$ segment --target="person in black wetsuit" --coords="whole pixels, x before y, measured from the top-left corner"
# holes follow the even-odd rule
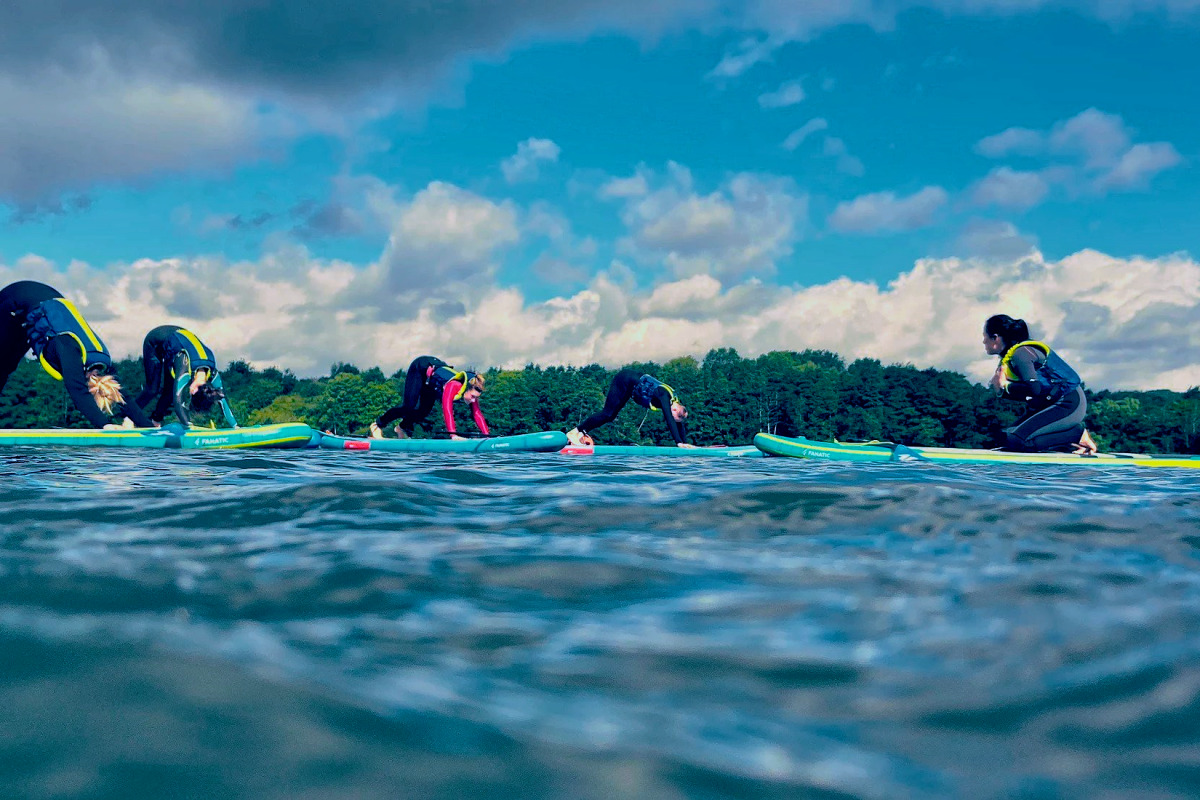
[[[143,341],[143,366],[145,374],[145,386],[134,402],[143,409],[149,401],[157,397],[157,402],[149,418],[159,426],[172,406],[180,423],[186,427],[190,424],[189,406],[197,412],[205,413],[218,403],[227,423],[232,428],[239,427],[225,397],[213,352],[193,332],[175,325],[163,325],[151,330]]]
[[[987,354],[999,356],[1000,360],[990,385],[996,394],[1028,402],[1027,414],[1014,426],[1004,430],[1005,438],[1003,449],[1024,452],[1048,451],[1068,448],[1078,454],[1094,454],[1097,448],[1084,426],[1087,403],[1080,376],[1046,344],[1031,339],[1026,321],[996,314],[987,320],[984,327],[983,343]]]
[[[686,408],[677,398],[672,388],[654,377],[629,368],[619,371],[612,381],[603,409],[586,419],[576,428],[568,432],[568,440],[575,445],[594,445],[590,433],[600,426],[610,423],[631,399],[647,409],[660,409],[670,434],[679,447],[695,447],[686,442],[687,435],[686,424],[688,413]]]
[[[411,363],[406,376],[401,405],[391,408],[370,425],[370,437],[383,439],[383,428],[395,421],[396,435],[404,439],[412,436],[415,424],[425,420],[440,400],[445,425],[452,439],[463,439],[457,434],[452,405],[456,401],[466,402],[470,406],[475,424],[485,437],[491,434],[478,402],[485,385],[483,376],[469,371],[461,371],[432,356],[420,356]]]
[[[112,361],[106,347],[72,303],[51,287],[35,281],[19,281],[0,290],[0,390],[30,350],[50,376],[61,381],[76,407],[97,428],[115,428],[123,426],[113,424],[113,415],[121,414],[129,421],[125,427],[151,427],[151,422],[135,404],[126,402],[119,383],[112,374]]]

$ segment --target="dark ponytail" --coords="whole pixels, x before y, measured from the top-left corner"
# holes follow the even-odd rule
[[[1018,343],[1029,340],[1030,336],[1028,326],[1023,319],[1014,319],[1006,315],[1001,314],[992,316],[986,321],[984,329],[985,334],[991,336],[1000,336],[1005,346],[1005,353]]]

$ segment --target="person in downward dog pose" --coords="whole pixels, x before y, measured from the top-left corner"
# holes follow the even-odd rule
[[[485,385],[484,377],[470,371],[461,371],[432,356],[420,356],[412,362],[407,372],[401,405],[391,408],[370,425],[370,437],[383,439],[383,429],[394,422],[396,435],[401,438],[412,437],[414,425],[425,420],[440,400],[445,425],[452,439],[463,439],[457,433],[453,411],[453,402],[463,402],[469,404],[476,426],[485,437],[491,434],[478,402]]]
[[[987,354],[999,356],[999,362],[989,385],[995,394],[1027,402],[1027,413],[1015,426],[1006,429],[1003,449],[1022,452],[1048,451],[1067,448],[1078,454],[1095,454],[1097,447],[1084,426],[1087,402],[1080,377],[1064,360],[1045,343],[1031,339],[1026,321],[996,314],[985,321],[983,343]]]
[[[151,422],[136,404],[127,403],[119,383],[113,373],[112,360],[107,348],[73,304],[50,286],[34,281],[19,281],[0,290],[0,390],[19,365],[24,355],[31,351],[48,374],[62,383],[76,408],[97,428],[151,427]],[[113,424],[116,414],[126,417],[123,425]]]
[[[144,408],[146,403],[157,397],[157,402],[150,416],[154,424],[161,424],[167,413],[173,406],[176,416],[185,427],[190,424],[189,406],[194,411],[205,413],[218,403],[229,427],[239,427],[225,397],[214,354],[193,332],[175,325],[162,325],[150,331],[143,341],[143,366],[145,374],[145,387],[136,399],[137,406]]]
[[[568,440],[575,445],[593,445],[592,431],[611,422],[631,399],[644,408],[661,410],[668,429],[678,447],[695,447],[687,442],[686,420],[689,412],[676,396],[673,389],[653,376],[641,373],[636,369],[627,368],[618,372],[612,382],[603,408],[583,421],[579,426],[568,432]]]

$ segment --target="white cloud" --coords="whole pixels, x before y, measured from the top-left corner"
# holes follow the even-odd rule
[[[1099,168],[1112,166],[1130,146],[1131,134],[1120,117],[1090,108],[1069,119],[1056,123],[1050,132],[1047,141],[1051,152],[1082,157],[1085,168]]]
[[[783,148],[789,151],[795,151],[811,134],[824,130],[828,128],[828,123],[826,119],[818,117],[810,120],[800,127],[789,134],[782,144]]]
[[[709,72],[707,77],[714,80],[725,80],[738,77],[754,66],[770,59],[781,44],[773,41],[751,38],[746,38],[727,50],[719,63]]]
[[[1175,147],[1167,142],[1133,143],[1134,133],[1119,116],[1090,108],[1068,119],[1057,122],[1046,132],[1020,128],[1010,128],[999,134],[985,138],[976,144],[976,151],[992,159],[1011,155],[1034,156],[1049,160],[1067,161],[1044,170],[1036,177],[1031,173],[1019,173],[1003,168],[995,170],[976,187],[976,191],[1013,198],[1044,195],[1047,181],[1060,182],[1073,192],[1091,192],[1102,194],[1112,191],[1130,191],[1145,190],[1154,176],[1181,163],[1182,159]],[[976,202],[1006,203],[979,198]]]
[[[733,175],[720,189],[704,194],[696,192],[690,171],[674,163],[668,168],[668,176],[653,190],[646,182],[644,192],[614,194],[610,188],[607,196],[625,198],[621,218],[631,233],[621,245],[641,265],[664,265],[676,275],[712,274],[724,278],[735,278],[747,274],[772,275],[777,261],[791,253],[793,244],[806,224],[808,198],[797,194],[789,181],[748,174]]]
[[[836,230],[843,232],[873,233],[906,231],[928,226],[933,223],[936,214],[946,204],[948,196],[945,190],[936,186],[930,186],[906,197],[898,197],[893,191],[861,195],[853,200],[840,203],[829,218],[829,224]]]
[[[1112,189],[1135,190],[1145,190],[1154,176],[1181,163],[1181,156],[1171,144],[1164,142],[1137,144],[1122,154],[1109,171],[1097,177],[1094,184],[1096,189],[1102,192]]]
[[[760,106],[768,109],[787,107],[801,103],[806,97],[801,79],[784,82],[774,91],[759,95],[757,99]]]
[[[381,320],[375,307],[344,304],[344,292],[370,268],[316,259],[303,249],[292,247],[250,263],[202,259],[147,260],[101,268],[75,262],[60,270],[33,256],[13,265],[0,264],[0,281],[6,283],[36,272],[76,301],[117,355],[135,354],[148,328],[169,321],[194,327],[224,360],[244,356],[260,366],[272,364],[306,374],[323,373],[331,362],[348,360],[396,371],[417,355],[433,352],[461,365],[519,367],[526,363],[621,364],[644,359],[663,360],[683,354],[702,355],[714,347],[732,347],[749,356],[775,349],[827,348],[849,359],[863,357],[964,371],[975,380],[985,380],[995,363],[981,352],[978,330],[991,313],[1007,313],[1028,320],[1034,334],[1059,350],[1093,388],[1189,388],[1200,376],[1200,263],[1182,256],[1120,259],[1085,250],[1059,261],[1047,261],[1035,251],[984,260],[924,259],[884,286],[844,278],[808,287],[766,285],[752,279],[729,287],[710,275],[692,275],[639,291],[617,267],[596,276],[581,291],[535,303],[516,290],[485,279],[452,315],[433,299],[394,319]]]
[[[612,199],[642,197],[650,192],[647,176],[643,171],[639,170],[636,174],[627,178],[616,178],[606,181],[597,194],[600,199]]]
[[[861,177],[866,171],[861,160],[849,153],[847,146],[842,139],[830,136],[825,139],[823,147],[823,155],[835,159],[838,171],[856,177]]]
[[[986,157],[995,159],[1013,155],[1033,155],[1040,154],[1046,147],[1044,134],[1037,131],[1025,128],[1011,127],[1000,133],[986,137],[978,142],[975,147],[976,152]]]
[[[513,184],[520,182],[536,180],[539,173],[539,164],[543,162],[550,163],[557,162],[561,149],[556,143],[548,139],[530,138],[518,144],[517,153],[501,162],[501,169],[508,183]]]
[[[423,297],[445,295],[448,301],[460,293],[470,293],[475,285],[489,281],[496,268],[495,258],[498,251],[517,242],[520,236],[517,211],[510,202],[498,203],[448,183],[433,182],[418,194],[401,210],[379,264],[384,277],[383,287],[401,296],[412,296],[417,303]]]
[[[1030,208],[1040,203],[1048,194],[1049,186],[1045,178],[1038,173],[1013,170],[1007,167],[999,167],[992,170],[987,176],[976,183],[969,191],[971,202],[978,206],[995,206],[1009,209],[1022,210]]]

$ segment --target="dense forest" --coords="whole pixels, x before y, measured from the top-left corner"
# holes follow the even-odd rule
[[[827,351],[773,352],[748,360],[732,349],[716,349],[699,361],[687,356],[663,364],[639,363],[629,365],[657,376],[672,386],[690,409],[689,438],[697,444],[742,444],[760,431],[846,441],[881,439],[911,444],[969,447],[992,446],[997,430],[1016,421],[1022,405],[995,399],[986,388],[958,373],[861,359],[847,365],[841,357]],[[221,372],[232,406],[242,425],[297,421],[338,433],[364,433],[370,421],[399,401],[404,372],[386,376],[378,367],[363,369],[347,363],[334,364],[326,378],[302,378],[274,368],[259,370],[235,360]],[[601,406],[614,371],[599,366],[542,368],[532,364],[520,370],[487,370],[487,390],[480,402],[495,435],[570,428]],[[1200,452],[1200,387],[1185,392],[1155,391],[1089,392],[1088,426],[1103,451]],[[0,428],[87,427],[60,386],[32,361],[25,360],[0,394]],[[630,403],[614,423],[596,432],[597,443],[670,444],[661,416]],[[135,393],[144,384],[139,360],[127,359],[116,364],[120,380]],[[436,428],[417,435],[445,435],[437,412],[428,421]],[[460,410],[459,430],[474,430],[465,408]]]

